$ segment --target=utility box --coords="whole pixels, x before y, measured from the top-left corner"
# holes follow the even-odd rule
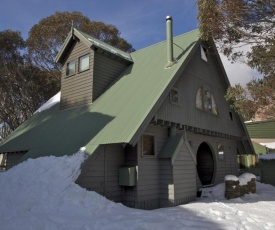
[[[123,168],[119,168],[119,185],[122,186],[135,186],[136,184],[136,168],[134,167],[121,167]]]

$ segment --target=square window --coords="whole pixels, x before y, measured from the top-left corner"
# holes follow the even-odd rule
[[[66,76],[69,76],[75,74],[75,70],[76,62],[73,60],[74,61],[69,61],[71,62],[67,63]]]
[[[218,159],[220,160],[224,160],[224,145],[220,144],[218,144]]]
[[[81,72],[89,69],[89,54],[86,55],[79,58],[79,72]]]
[[[155,145],[154,136],[152,135],[143,135],[142,140],[142,155],[148,155],[150,156],[155,155]]]
[[[171,89],[170,94],[170,102],[174,104],[178,104],[177,105],[179,104],[179,94],[178,90],[174,88],[175,89]]]

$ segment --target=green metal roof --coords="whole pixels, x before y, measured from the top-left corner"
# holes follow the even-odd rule
[[[269,120],[271,121],[265,121],[253,122],[245,123],[247,129],[249,134],[250,138],[275,138],[275,121],[273,120]]]
[[[252,144],[256,154],[263,154],[268,153],[268,151],[266,147],[259,144],[253,141],[252,140]]]
[[[54,155],[59,156],[76,152],[81,147],[86,146],[86,152],[91,155],[99,144],[123,143],[134,143],[140,137],[142,129],[150,122],[154,114],[157,110],[182,72],[190,57],[190,53],[195,50],[195,44],[198,44],[199,34],[198,29],[174,38],[174,56],[178,61],[170,68],[165,69],[166,61],[166,42],[162,42],[135,52],[131,53],[131,57],[134,63],[128,66],[123,73],[119,76],[117,80],[107,91],[91,104],[70,109],[59,111],[59,103],[47,110],[34,115],[9,136],[4,142],[0,144],[0,152],[4,152],[24,150],[29,150],[25,157],[36,157],[48,155]]]
[[[183,134],[178,134],[174,136],[170,136],[165,143],[159,154],[159,158],[167,159],[168,158],[172,158],[173,155],[178,151],[180,146],[182,145],[183,141]]]
[[[60,62],[65,54],[68,47],[69,47],[75,36],[79,39],[85,44],[89,47],[93,46],[103,50],[113,55],[123,59],[130,63],[132,63],[133,62],[130,54],[110,45],[92,36],[85,33],[74,28],[69,34],[66,39],[55,59],[56,62]]]

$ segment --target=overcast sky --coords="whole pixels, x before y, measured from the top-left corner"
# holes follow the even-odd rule
[[[39,22],[39,20],[53,14],[57,11],[79,11],[94,21],[101,21],[107,24],[114,24],[121,32],[121,37],[125,38],[137,50],[164,40],[166,35],[165,28],[165,17],[170,14],[173,18],[173,30],[174,36],[184,33],[197,28],[198,22],[196,18],[197,14],[196,4],[196,0],[1,0],[0,17],[0,31],[7,29],[17,30],[21,32],[24,39],[28,38],[28,33],[31,27]],[[253,71],[243,64],[231,64],[225,58],[221,57],[224,63],[230,81],[233,85],[237,83],[245,84],[250,79],[254,76],[257,76],[257,72]]]

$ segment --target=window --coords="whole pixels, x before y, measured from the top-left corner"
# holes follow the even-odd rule
[[[203,60],[207,62],[208,61],[207,58],[207,49],[205,47],[201,46],[201,57]]]
[[[69,76],[75,74],[75,70],[76,62],[74,60],[70,61],[68,64],[67,62],[66,76]]]
[[[218,144],[218,159],[220,160],[224,160],[224,145],[220,144]]]
[[[79,58],[79,72],[81,72],[89,69],[89,54],[88,54],[86,55],[85,55]]]
[[[229,116],[231,121],[233,121],[233,113],[231,112],[229,112]]]
[[[178,106],[179,102],[179,94],[178,89],[174,88],[172,90],[171,88],[170,95],[170,102],[174,104],[177,104]]]
[[[6,167],[7,157],[7,153],[3,153],[1,154],[0,155],[0,172],[6,171]]]
[[[218,114],[216,103],[214,97],[211,92],[207,86],[202,86],[198,89],[196,97],[196,108],[209,112],[216,115]]]
[[[152,135],[143,135],[142,140],[142,155],[150,156],[155,155],[155,145],[154,136]]]

